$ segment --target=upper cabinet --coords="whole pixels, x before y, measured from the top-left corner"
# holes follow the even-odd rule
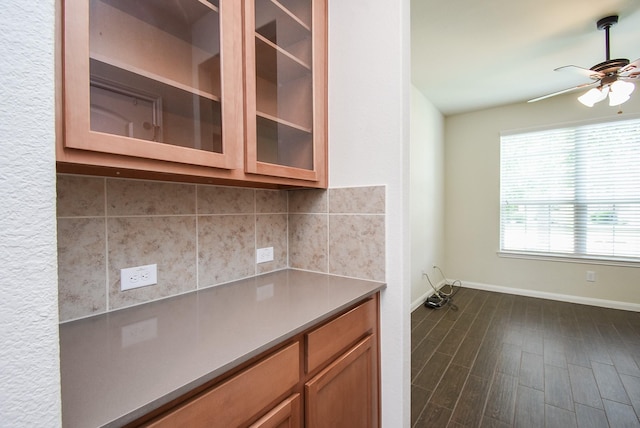
[[[326,0],[254,0],[243,2],[235,0],[67,0],[63,2],[62,65],[62,101],[59,111],[64,119],[60,127],[57,155],[59,171],[170,179],[249,185],[254,184],[326,187]]]
[[[326,163],[324,146],[326,127],[325,85],[326,5],[324,1],[301,0],[245,0],[244,17],[245,21],[246,91],[247,132],[246,165],[248,171],[255,173],[294,177],[310,180],[318,180]]]

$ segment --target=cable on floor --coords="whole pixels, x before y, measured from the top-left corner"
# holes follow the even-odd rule
[[[439,289],[434,286],[429,276],[426,272],[422,272],[427,279],[434,292],[435,293],[428,297],[424,303],[425,307],[433,309],[440,309],[446,305],[450,307],[452,311],[457,311],[458,307],[452,302],[454,295],[458,292],[461,287],[461,280],[455,280],[451,282],[448,282],[442,270],[437,266],[433,264],[433,269],[437,269],[443,279],[444,283]]]

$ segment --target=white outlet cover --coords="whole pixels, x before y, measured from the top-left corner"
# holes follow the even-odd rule
[[[274,251],[273,247],[265,247],[267,248],[263,248],[257,249],[256,254],[256,263],[262,263],[269,262],[274,260]]]
[[[151,265],[146,265],[129,268],[121,269],[121,291],[157,284],[157,264],[149,264]]]

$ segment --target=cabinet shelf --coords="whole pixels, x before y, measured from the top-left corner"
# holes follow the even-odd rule
[[[208,7],[217,12],[219,12],[219,5],[218,0],[198,0],[198,2]]]
[[[295,14],[289,7],[285,6],[283,1],[273,0],[269,2],[279,9],[300,25],[301,27],[310,32],[311,31],[310,24],[306,23]]]
[[[305,27],[311,29],[312,13],[311,0],[270,0],[275,4],[297,20]]]
[[[212,93],[200,90],[194,87],[174,80],[147,70],[142,69],[127,63],[95,53],[91,53],[90,56],[92,68],[94,67],[105,68],[99,65],[100,63],[111,66],[113,70],[119,69],[125,72],[129,72],[133,75],[139,76],[142,78],[146,78],[164,85],[167,85],[172,87],[213,101],[220,102],[220,98]],[[219,56],[217,56],[215,60],[219,63]],[[104,72],[103,70],[102,74],[109,74],[109,72]],[[118,72],[111,71],[111,74]]]
[[[259,143],[257,157],[257,161],[268,163],[309,170],[313,169],[313,143],[311,130],[303,129],[295,125],[275,118],[267,117],[258,114],[256,120],[257,138]]]
[[[313,129],[306,127],[300,126],[296,124],[268,114],[263,112],[257,112],[257,116],[265,120],[272,121],[276,126],[276,124],[285,126],[301,132],[311,134]]]
[[[144,0],[137,2],[126,0],[95,0],[90,3],[90,20],[89,24],[90,40],[90,56],[123,69],[208,98],[212,95],[218,99],[220,95],[220,70],[219,15],[213,5],[207,2],[196,0],[178,2]]]
[[[153,136],[164,136],[157,142],[219,153],[222,153],[220,113],[221,106],[219,98],[211,94],[205,93],[151,73],[144,74],[132,67],[122,68],[110,62],[104,62],[92,57],[90,61],[90,72],[92,79],[105,82],[132,94],[138,93],[147,95],[151,99],[157,99],[161,108],[152,115],[158,119],[153,121],[157,128]],[[111,112],[116,115],[123,114],[125,119],[129,116],[122,109],[127,110],[125,101],[113,91],[107,98],[93,99],[92,91],[91,109],[96,111]],[[105,132],[125,136],[134,136],[127,133],[118,132],[118,127]],[[102,130],[100,124],[95,127],[92,120],[91,130]],[[131,119],[133,127],[143,126]],[[116,98],[122,99],[120,105]],[[198,126],[193,124],[197,118]],[[137,137],[145,139],[151,138]]]
[[[274,44],[279,46],[295,56],[302,56],[304,62],[309,62],[310,58],[311,42],[311,28],[276,0],[258,0],[256,3],[256,32],[260,34]]]
[[[258,33],[255,34],[256,40],[255,46],[256,54],[256,62],[259,66],[256,72],[258,76],[273,82],[285,82],[298,79],[302,77],[311,75],[311,68],[309,64],[304,62],[270,41]]]
[[[169,2],[153,0],[139,0],[135,1],[127,0],[101,0],[99,1],[117,9],[128,15],[137,17],[137,18],[147,22],[154,22],[158,28],[169,29],[176,29],[178,23],[183,23],[190,26],[202,18],[205,8],[219,14],[219,0],[207,0],[173,1]]]

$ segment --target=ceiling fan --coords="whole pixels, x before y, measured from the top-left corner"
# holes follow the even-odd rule
[[[592,80],[591,82],[587,83],[529,100],[528,102],[536,102],[547,98],[577,90],[592,87],[589,91],[578,98],[581,103],[589,107],[609,96],[609,104],[613,106],[621,104],[628,100],[635,87],[633,81],[640,79],[640,58],[631,63],[626,59],[610,59],[609,29],[618,22],[618,15],[604,17],[597,22],[597,29],[605,31],[605,38],[606,60],[588,69],[572,65],[557,68],[553,71],[569,71],[576,72]]]

